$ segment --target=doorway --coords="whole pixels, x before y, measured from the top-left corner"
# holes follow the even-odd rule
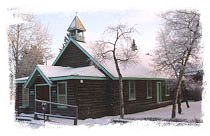
[[[47,85],[42,85],[36,84],[35,88],[36,92],[35,99],[46,101],[49,101],[49,86]],[[36,112],[42,113],[43,112],[42,109],[42,103],[40,102],[35,102],[36,104],[35,103],[36,107]],[[46,113],[49,113],[49,105],[47,105],[47,108]]]

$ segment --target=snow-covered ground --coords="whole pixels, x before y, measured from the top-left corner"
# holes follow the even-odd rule
[[[131,119],[128,123],[122,124],[125,125],[139,125],[141,124],[148,125],[148,123],[152,123],[146,119],[149,119],[156,120],[152,122],[157,124],[159,124],[160,126],[161,122],[163,126],[165,124],[169,124],[176,125],[181,123],[179,122],[168,122],[165,120],[170,120],[171,114],[171,110],[172,106],[171,105],[166,107],[161,108],[138,113],[125,115],[126,120],[127,119]],[[196,123],[189,123],[189,122],[201,121],[202,123],[202,116],[201,103],[200,101],[198,102],[190,102],[190,108],[187,108],[185,103],[182,103],[182,114],[177,114],[177,115],[176,119],[179,121],[187,121],[188,123],[184,122],[185,123],[182,122],[181,125],[183,125],[188,124],[186,125],[192,124],[199,125]],[[56,118],[50,118],[50,121],[46,121],[44,125],[44,120],[33,120],[29,122],[17,121],[17,125],[24,126],[30,126],[34,128],[38,128],[43,126],[48,127],[52,127],[73,126],[73,120],[64,119]],[[119,123],[113,123],[114,118],[115,119],[119,119],[119,116],[107,116],[100,118],[96,119],[92,119],[78,120],[78,125],[82,126],[86,126],[90,127],[95,126],[114,126],[123,125]],[[143,120],[145,119],[148,121]]]

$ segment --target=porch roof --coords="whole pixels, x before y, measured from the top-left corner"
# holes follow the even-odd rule
[[[18,78],[14,81],[17,83],[25,83],[27,81],[28,77],[21,77],[23,78]]]
[[[69,67],[55,66],[39,65],[38,66],[39,68],[43,73],[46,77],[50,78],[61,77],[72,76],[79,77],[77,76],[86,77],[105,77],[105,75],[96,68],[94,67],[96,66],[91,66],[75,68]]]

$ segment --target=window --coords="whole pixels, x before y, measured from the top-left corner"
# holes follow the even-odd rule
[[[67,104],[67,82],[58,82],[57,85],[57,102],[63,104]],[[66,108],[66,106],[57,106],[60,108]]]
[[[136,92],[135,81],[129,81],[129,100],[136,100]]]
[[[165,96],[170,96],[170,94],[169,89],[170,91],[169,86],[169,81],[167,79],[165,82]]]
[[[26,107],[29,106],[29,88],[24,88],[23,86],[22,95],[22,106]]]
[[[147,99],[152,98],[152,81],[147,81]]]

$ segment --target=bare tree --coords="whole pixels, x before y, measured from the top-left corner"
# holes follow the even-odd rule
[[[174,94],[172,112],[172,118],[176,118],[176,104],[178,101],[178,110],[180,114],[181,112],[181,100],[179,99],[181,95],[181,84],[183,76],[185,72],[186,68],[190,67],[194,62],[199,60],[200,59],[199,55],[201,46],[200,47],[201,32],[200,15],[197,11],[191,10],[177,10],[175,11],[169,11],[165,13],[162,14],[161,17],[163,20],[163,27],[159,33],[158,37],[159,45],[157,49],[155,50],[155,54],[156,58],[153,60],[155,61],[157,70],[161,70],[169,73],[177,79],[176,85],[174,90]]]
[[[31,64],[36,65],[41,62],[42,62],[42,64],[53,57],[51,53],[50,49],[48,45],[51,43],[51,39],[49,34],[47,28],[42,25],[36,18],[34,15],[24,14],[19,14],[19,18],[20,17],[29,23],[16,24],[10,26],[8,31],[9,51],[9,57],[11,76],[10,74],[11,80],[10,78],[11,84],[11,88],[13,85],[14,78],[18,78],[24,76],[28,76],[34,67],[30,67],[32,66],[27,63],[22,63],[27,60],[24,59],[28,59],[30,58],[26,58],[26,52],[32,49],[38,48],[41,52],[37,53],[34,55],[31,54],[27,56],[30,57],[31,61],[28,61]],[[41,59],[38,61],[34,61],[36,57],[37,58]],[[36,52],[34,49],[34,53]],[[33,59],[31,58],[34,57]]]
[[[94,45],[95,57],[99,60],[97,61],[102,61],[107,59],[109,60],[113,60],[115,65],[116,70],[119,78],[119,90],[120,110],[120,117],[123,118],[124,118],[124,109],[123,90],[123,82],[122,75],[120,69],[119,63],[128,63],[135,59],[137,56],[137,54],[135,42],[131,37],[134,32],[136,32],[136,30],[134,26],[133,27],[129,27],[129,26],[122,24],[120,24],[116,26],[109,26],[104,33],[108,38],[104,38],[103,40],[97,41],[95,47]],[[133,45],[131,45],[132,43],[133,40]]]

